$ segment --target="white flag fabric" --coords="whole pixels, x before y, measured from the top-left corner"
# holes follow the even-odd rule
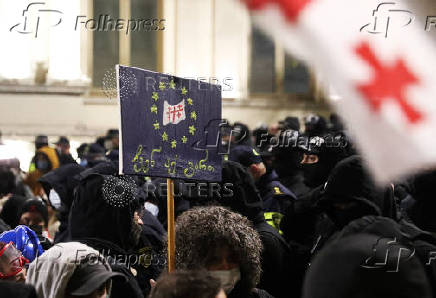
[[[162,120],[164,126],[168,124],[177,124],[182,121],[186,119],[185,108],[185,104],[183,99],[182,101],[175,105],[171,105],[166,101],[164,101],[163,120],[163,122]]]
[[[425,19],[419,21],[403,0],[386,3],[374,0],[243,0],[251,11],[255,23],[266,32],[280,40],[287,51],[304,60],[319,74],[328,81],[341,96],[340,100],[333,102],[334,106],[347,125],[353,138],[368,164],[378,182],[385,183],[422,168],[436,165],[436,77],[434,73],[436,66],[436,49],[430,39],[434,33],[426,31],[424,27]]]

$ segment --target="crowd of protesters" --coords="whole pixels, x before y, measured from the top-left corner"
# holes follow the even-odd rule
[[[380,187],[375,183],[338,117],[332,114],[328,120],[318,114],[302,118],[288,117],[271,126],[261,125],[253,130],[238,122],[221,127],[222,146],[229,149],[224,156],[219,191],[197,192],[187,187],[200,181],[175,181],[175,223],[176,270],[168,274],[167,257],[167,194],[158,186],[166,181],[161,178],[118,175],[119,133],[114,128],[91,144],[82,144],[77,150],[78,160],[71,156],[69,139],[63,136],[54,144],[49,144],[48,137],[40,134],[35,140],[35,152],[28,171],[21,171],[18,160],[0,160],[0,296],[52,298],[64,297],[239,298],[276,297],[307,298],[436,297],[436,227],[435,170],[429,170]]]

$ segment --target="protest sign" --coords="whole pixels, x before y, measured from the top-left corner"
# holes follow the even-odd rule
[[[120,173],[127,174],[208,181],[221,181],[221,168],[222,156],[218,154],[218,147],[220,143],[219,130],[221,115],[221,87],[205,82],[182,78],[132,67],[117,66],[117,72],[118,92],[121,116],[120,143]]]

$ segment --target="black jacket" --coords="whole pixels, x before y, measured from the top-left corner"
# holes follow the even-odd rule
[[[306,275],[303,291],[303,298],[410,298],[415,297],[432,298],[432,291],[423,266],[417,257],[413,254],[410,246],[397,242],[392,238],[387,239],[373,234],[363,233],[353,233],[328,244],[314,259]]]
[[[296,291],[295,287],[297,286],[294,282],[294,265],[293,254],[285,240],[277,231],[277,230],[267,223],[263,217],[261,212],[256,218],[252,220],[255,230],[259,233],[263,247],[261,258],[262,258],[262,273],[260,281],[257,287],[265,290],[270,294],[277,298],[288,297]]]
[[[0,289],[1,297],[10,297],[31,298],[37,298],[36,292],[33,286],[27,284],[23,284],[14,282],[4,281],[0,281]]]
[[[56,151],[58,155],[59,162],[62,167],[62,165],[73,164],[77,164],[75,160],[74,159],[71,154],[67,154],[59,153],[57,149]]]
[[[284,176],[280,176],[279,179],[281,183],[295,194],[297,198],[299,198],[307,194],[310,190],[310,188],[305,185],[303,175],[298,172],[293,175]]]
[[[432,171],[417,175],[411,179],[410,195],[413,199],[408,198],[409,204],[405,211],[408,217],[421,229],[431,232],[436,233],[436,219],[434,212],[436,209],[435,190],[436,180],[436,171]]]
[[[436,248],[436,238],[430,233],[421,230],[411,223],[406,220],[402,219],[395,221],[389,218],[378,216],[366,216],[353,221],[329,239],[329,243],[334,243],[351,235],[362,233],[374,235],[379,239],[380,239],[407,246],[412,253],[416,256],[424,268],[426,276],[430,283],[433,293],[436,294],[436,262],[432,261],[432,257]],[[401,256],[397,253],[397,257]]]

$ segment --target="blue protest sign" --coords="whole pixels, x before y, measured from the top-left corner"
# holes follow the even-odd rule
[[[194,80],[181,78],[132,67],[117,66],[117,74],[118,92],[121,114],[120,145],[120,173],[127,174],[208,181],[221,181],[221,168],[222,156],[218,154],[218,147],[220,143],[219,130],[221,115],[221,90],[220,86]]]

